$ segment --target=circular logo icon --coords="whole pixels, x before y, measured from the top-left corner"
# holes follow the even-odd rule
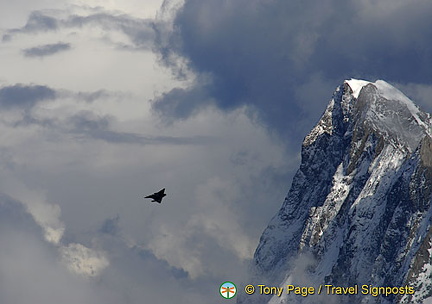
[[[219,291],[221,296],[226,299],[230,299],[234,297],[236,295],[237,291],[235,284],[229,281],[225,281],[227,282],[222,283]]]

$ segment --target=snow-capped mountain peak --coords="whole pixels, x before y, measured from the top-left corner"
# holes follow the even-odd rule
[[[280,210],[271,221],[262,236],[255,254],[255,262],[258,280],[281,285],[300,283],[307,278],[308,284],[333,284],[337,286],[347,286],[367,284],[375,286],[411,286],[417,290],[415,294],[393,295],[389,297],[378,297],[357,295],[337,300],[341,303],[420,303],[432,295],[432,249],[432,144],[430,115],[420,110],[412,101],[391,85],[381,80],[374,82],[352,79],[346,81],[334,91],[333,96],[319,122],[305,138],[302,147],[302,161]],[[284,295],[280,298],[262,297],[256,301],[239,298],[238,303],[309,303],[307,298]],[[312,303],[327,303],[330,299],[324,298]],[[300,272],[299,265],[305,266]]]
[[[351,131],[356,132],[360,128],[367,133],[374,132],[381,135],[385,139],[389,141],[395,146],[403,150],[414,151],[420,142],[422,138],[426,135],[432,136],[431,123],[430,115],[420,110],[412,101],[396,88],[382,80],[371,82],[363,80],[351,79],[345,81],[343,86],[337,88],[332,99],[318,124],[313,129],[310,134],[306,136],[304,144],[308,145],[315,141],[318,136],[324,133],[332,135],[335,130],[339,129],[339,132],[346,132],[345,128],[342,128],[342,124],[351,121]]]
[[[356,105],[354,107],[357,112],[353,115],[359,116],[360,122],[369,128],[378,133],[397,147],[401,149],[406,149],[411,152],[415,150],[423,137],[431,134],[430,115],[420,111],[414,103],[400,91],[386,82],[379,80],[374,83],[366,83],[363,81],[356,81],[352,80],[345,82],[350,86],[354,87],[352,95]],[[357,98],[354,96],[358,93]],[[360,89],[360,84],[363,84]]]

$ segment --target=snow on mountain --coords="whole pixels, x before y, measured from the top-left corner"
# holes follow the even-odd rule
[[[358,98],[358,96],[362,88],[368,84],[370,84],[370,82],[368,81],[355,79],[351,79],[344,82],[348,84],[348,85],[352,91],[351,95],[355,98]]]
[[[409,287],[414,289],[414,294],[394,294],[387,296],[364,295],[360,293],[348,296],[315,295],[306,297],[284,293],[280,296],[239,296],[238,303],[419,303],[432,296],[432,224],[432,160],[431,117],[393,86],[381,80],[373,82],[351,79],[344,82],[335,92],[319,122],[305,138],[302,147],[302,161],[280,210],[269,223],[262,236],[254,258],[257,284],[316,286],[327,284],[342,287],[356,286],[387,287]]]

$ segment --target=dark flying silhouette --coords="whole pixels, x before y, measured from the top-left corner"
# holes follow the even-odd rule
[[[164,196],[166,196],[167,195],[163,192],[165,192],[165,188],[164,188],[158,192],[155,193],[147,196],[144,198],[151,198],[152,200],[152,202],[156,202],[161,203]]]

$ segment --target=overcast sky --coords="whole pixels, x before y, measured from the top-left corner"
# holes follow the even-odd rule
[[[267,0],[104,1],[56,0],[0,0],[0,273],[0,303],[92,303],[96,304],[141,303],[220,303],[219,286],[224,281],[245,282],[248,266],[263,230],[280,206],[290,186],[292,176],[298,166],[301,141],[318,120],[334,90],[345,79],[353,77],[369,80],[383,79],[397,86],[425,110],[432,112],[432,3],[428,0],[285,1]],[[142,198],[164,187],[168,194],[160,206]]]

